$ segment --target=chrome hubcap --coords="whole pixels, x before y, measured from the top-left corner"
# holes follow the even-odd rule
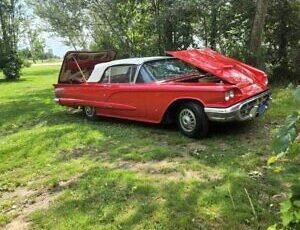
[[[196,118],[194,112],[189,109],[183,109],[180,113],[179,118],[180,124],[183,130],[189,132],[193,131],[196,127]]]
[[[92,107],[85,107],[85,112],[88,117],[92,117],[94,115],[95,109]]]

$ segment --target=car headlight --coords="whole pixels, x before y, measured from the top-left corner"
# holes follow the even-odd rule
[[[266,78],[265,83],[266,87],[267,86],[269,81],[268,78]]]
[[[231,90],[225,93],[225,101],[229,101],[231,99],[235,97],[235,95],[234,90]]]

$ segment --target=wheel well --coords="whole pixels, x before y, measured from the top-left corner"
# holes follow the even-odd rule
[[[188,102],[193,102],[197,104],[198,104],[203,107],[203,105],[200,101],[193,99],[179,99],[171,103],[165,112],[161,123],[165,124],[169,124],[174,123],[179,106]]]

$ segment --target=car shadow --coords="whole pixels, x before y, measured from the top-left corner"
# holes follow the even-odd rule
[[[253,130],[256,126],[255,124],[255,120],[251,121],[237,122],[225,122],[227,123],[219,122],[210,122],[209,127],[210,125],[210,130],[208,136],[201,139],[205,139],[213,137],[220,137],[230,135],[238,135],[247,133],[249,130]],[[145,128],[150,130],[153,132],[157,131],[157,133],[166,132],[174,133],[176,132],[180,133],[176,123],[168,124],[156,124],[136,121],[126,120],[127,119],[113,118],[100,116],[96,122],[104,122],[108,124],[117,124],[130,127]],[[78,118],[85,119],[84,114],[79,112],[72,115],[76,116]]]

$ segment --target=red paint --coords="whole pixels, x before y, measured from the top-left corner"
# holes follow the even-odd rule
[[[109,84],[94,83],[72,84],[55,84],[55,92],[60,104],[68,107],[89,106],[96,107],[97,114],[102,116],[115,117],[145,122],[158,123],[162,121],[164,114],[170,105],[178,100],[188,99],[197,101],[205,107],[226,108],[255,95],[267,90],[266,77],[265,73],[238,61],[224,56],[214,51],[207,49],[202,50],[190,50],[186,51],[166,52],[173,56],[209,72],[213,74],[224,81],[224,83],[193,82],[189,83],[171,81],[163,82],[156,82],[144,84]],[[226,91],[235,90],[236,97],[226,102],[224,96]]]
[[[246,64],[220,54],[210,49],[198,49],[194,50],[174,51],[168,51],[167,53],[177,58],[189,63],[206,71],[213,74],[223,80],[229,83],[237,85],[242,91],[243,88],[254,84],[261,88],[261,89],[266,90],[266,84],[267,76],[264,72]],[[244,91],[247,92],[248,88]]]

